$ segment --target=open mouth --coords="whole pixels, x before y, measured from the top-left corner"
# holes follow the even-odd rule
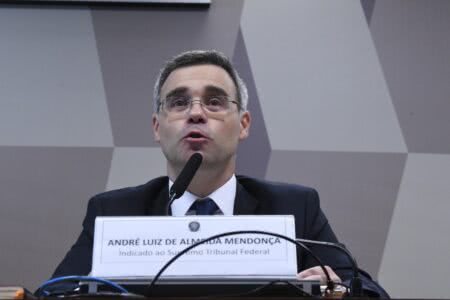
[[[204,138],[204,136],[199,133],[192,133],[188,135],[188,137],[193,138]]]
[[[189,140],[208,139],[206,138],[208,137],[199,132],[191,132],[189,133],[184,137]]]

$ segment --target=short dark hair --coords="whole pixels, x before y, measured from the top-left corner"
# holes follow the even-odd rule
[[[233,81],[236,87],[238,101],[239,103],[239,109],[245,111],[247,110],[248,94],[246,86],[243,80],[242,80],[230,61],[223,53],[215,50],[195,50],[184,52],[174,57],[166,63],[164,67],[160,71],[155,84],[153,96],[154,100],[154,111],[158,113],[161,103],[160,94],[162,86],[170,74],[175,70],[183,67],[208,64],[219,66],[227,72]]]

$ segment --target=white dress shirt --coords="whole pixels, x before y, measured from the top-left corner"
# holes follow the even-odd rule
[[[193,194],[187,191],[179,198],[174,201],[171,205],[172,216],[185,216],[194,202],[200,198],[211,198],[217,205],[221,211],[225,216],[233,216],[234,203],[236,194],[237,182],[235,175],[233,174],[227,182],[209,195],[205,197],[200,197]],[[169,191],[173,183],[169,178]]]

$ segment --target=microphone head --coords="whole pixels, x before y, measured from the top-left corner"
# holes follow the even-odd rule
[[[189,185],[202,162],[203,156],[199,153],[194,153],[189,159],[177,178],[171,188],[169,194],[172,199],[178,199],[186,190]]]

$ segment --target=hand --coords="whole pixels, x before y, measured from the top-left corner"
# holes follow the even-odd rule
[[[327,280],[326,276],[324,272],[320,266],[316,266],[305,270],[297,274],[297,278],[301,280],[319,280],[321,284],[326,284]],[[325,267],[329,274],[332,281],[340,283],[341,279],[339,277],[329,266],[325,266]]]

